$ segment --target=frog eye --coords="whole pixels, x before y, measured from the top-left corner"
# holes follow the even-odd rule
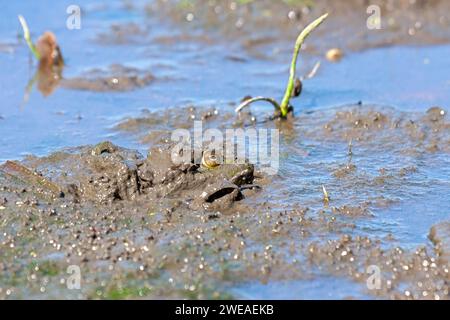
[[[214,152],[209,151],[205,151],[203,154],[202,159],[202,166],[211,169],[215,167],[219,166],[219,163],[216,156]]]

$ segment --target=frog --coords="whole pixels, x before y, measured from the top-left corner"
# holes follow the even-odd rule
[[[212,163],[211,158],[205,161],[207,153],[203,152],[202,161],[194,160],[176,163],[172,159],[172,148],[168,146],[160,146],[152,148],[144,157],[139,151],[120,147],[107,140],[98,144],[70,149],[58,152],[47,157],[32,159],[24,162],[24,165],[37,171],[61,189],[65,197],[69,197],[75,202],[89,201],[103,205],[121,201],[136,201],[156,203],[162,199],[178,199],[190,209],[219,210],[231,208],[235,202],[244,199],[244,190],[255,187],[254,182],[254,165],[247,162],[243,163],[228,163],[224,164]]]

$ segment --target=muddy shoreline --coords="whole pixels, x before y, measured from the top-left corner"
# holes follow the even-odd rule
[[[373,12],[368,9],[369,5],[366,1],[358,0],[337,2],[324,0],[316,1],[300,1],[288,3],[278,1],[250,1],[246,4],[226,0],[224,1],[187,1],[183,7],[176,2],[159,1],[147,6],[148,15],[162,12],[177,24],[204,35],[208,38],[208,33],[216,34],[218,38],[227,41],[238,42],[249,52],[260,57],[264,56],[263,52],[268,50],[270,46],[293,38],[313,18],[327,12],[331,14],[330,21],[319,31],[318,41],[313,40],[305,47],[307,51],[317,53],[336,47],[351,51],[359,51],[375,48],[399,45],[432,45],[448,43],[450,39],[449,26],[449,4],[444,1],[392,1],[380,0],[369,3],[380,8],[380,29],[371,29],[367,27],[369,17]]]
[[[324,203],[319,190],[321,179],[312,179],[313,188],[303,195],[304,200],[287,205],[284,199],[271,200],[270,195],[283,179],[283,174],[269,178],[257,173],[262,190],[247,190],[243,201],[236,201],[227,211],[221,204],[212,211],[182,205],[190,197],[183,193],[160,195],[158,201],[151,196],[99,198],[78,192],[90,178],[84,163],[97,170],[92,176],[107,176],[108,166],[97,167],[95,158],[108,157],[101,161],[116,161],[115,152],[120,152],[120,158],[140,159],[136,153],[107,143],[78,150],[66,150],[43,158],[29,157],[21,163],[28,171],[5,165],[1,167],[0,212],[2,260],[0,264],[3,276],[0,284],[2,298],[40,297],[55,298],[60,294],[75,298],[239,298],[230,291],[234,284],[250,282],[274,283],[285,281],[313,280],[324,275],[339,277],[358,284],[363,296],[397,299],[448,299],[448,238],[449,226],[445,223],[430,227],[430,241],[413,248],[397,246],[396,233],[370,236],[363,228],[365,221],[380,219],[380,209],[396,205],[401,200],[389,197],[387,190],[395,188],[414,194],[415,181],[428,166],[423,163],[405,167],[388,165],[371,178],[371,169],[357,159],[364,154],[374,161],[380,151],[404,154],[419,159],[425,154],[448,154],[450,150],[449,124],[445,109],[434,108],[423,114],[403,113],[374,106],[356,105],[298,115],[284,123],[270,122],[254,126],[278,126],[283,134],[284,143],[293,150],[292,135],[302,134],[303,139],[346,144],[353,140],[353,158],[347,159],[348,155],[328,166],[330,203]],[[83,273],[83,288],[75,294],[65,288],[66,268],[70,265],[79,265]],[[371,265],[378,266],[383,276],[380,289],[368,291],[366,284],[368,277],[366,270]],[[149,124],[142,117],[139,121],[126,120],[118,129],[147,132]],[[206,121],[219,121],[224,127],[237,121],[237,116],[217,114]],[[173,115],[173,126],[190,115],[185,109]],[[128,178],[117,181],[120,191],[132,186]],[[341,196],[349,192],[365,193],[367,188],[372,196]],[[147,139],[154,146],[164,146],[164,139]],[[322,161],[313,156],[309,166],[323,166]],[[171,161],[166,158],[158,157],[148,163],[155,166],[157,161]],[[151,113],[147,118],[154,123],[159,120]],[[162,163],[162,167],[169,168],[170,164]],[[115,195],[106,190],[106,195]]]

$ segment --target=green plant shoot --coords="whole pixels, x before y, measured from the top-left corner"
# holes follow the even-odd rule
[[[289,79],[282,102],[279,104],[276,100],[272,98],[262,97],[256,97],[245,101],[236,108],[236,112],[240,111],[247,106],[255,102],[260,101],[265,101],[271,103],[280,114],[282,118],[286,117],[289,111],[290,103],[295,84],[295,80],[297,59],[301,48],[305,40],[313,30],[317,28],[328,16],[328,13],[326,13],[308,25],[299,35],[296,41],[294,51],[293,57],[291,62],[290,71],[290,75]]]
[[[25,18],[21,15],[19,15],[18,18],[23,30],[24,36],[24,38],[30,50],[36,59],[38,60],[40,59],[40,55],[32,41],[30,36],[30,32],[27,24]]]
[[[295,46],[294,52],[290,68],[290,75],[285,94],[280,107],[281,109],[281,114],[283,118],[287,115],[289,106],[290,98],[292,97],[292,93],[294,89],[294,84],[296,72],[296,67],[298,55],[303,43],[310,33],[315,29],[328,17],[328,13],[327,13],[317,19],[310,24],[301,32],[296,41]]]

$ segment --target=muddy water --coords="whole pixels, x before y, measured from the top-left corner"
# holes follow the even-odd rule
[[[173,214],[164,213],[172,204],[156,209],[146,201],[116,203],[107,208],[92,204],[75,205],[64,198],[33,206],[33,191],[19,193],[24,186],[16,185],[0,194],[8,200],[2,218],[2,272],[0,297],[53,297],[126,298],[130,297],[247,298],[436,298],[448,298],[448,260],[438,263],[434,245],[428,238],[431,227],[449,218],[450,204],[445,196],[450,190],[450,141],[449,118],[426,110],[435,105],[450,110],[449,46],[445,44],[430,46],[394,46],[371,49],[372,43],[361,51],[345,50],[345,58],[338,64],[328,62],[312,48],[302,55],[299,73],[306,74],[319,59],[322,65],[314,79],[305,81],[301,98],[294,101],[296,116],[287,123],[257,124],[261,127],[278,127],[282,133],[280,172],[275,176],[261,179],[262,190],[248,193],[232,212],[218,217],[196,210],[176,209]],[[257,37],[273,37],[270,41],[252,40],[248,33],[232,42],[222,30],[178,21],[176,13],[164,20],[139,0],[130,6],[121,1],[97,4],[82,0],[82,30],[65,29],[67,2],[44,1],[37,4],[9,4],[0,23],[0,81],[2,92],[0,111],[0,162],[22,158],[28,154],[43,156],[65,147],[97,143],[107,139],[145,154],[148,146],[157,143],[169,130],[190,125],[190,106],[195,105],[197,116],[206,110],[218,110],[218,115],[208,120],[210,126],[226,127],[237,126],[233,107],[243,96],[262,94],[279,98],[285,84],[291,52],[291,38],[276,38],[268,31],[261,30]],[[49,28],[56,33],[67,62],[63,77],[68,80],[46,98],[35,88],[24,102],[25,87],[34,73],[26,46],[17,39],[19,13],[25,15],[32,30],[37,34]],[[82,291],[68,291],[61,282],[68,264],[79,264],[86,275]],[[367,289],[365,269],[369,265],[380,266],[383,277],[383,288],[375,292]],[[272,109],[262,105],[251,109],[258,121],[264,119]],[[322,186],[326,187],[331,199],[325,204],[322,198]],[[113,78],[125,82],[124,87],[111,85]],[[328,47],[321,40],[311,43],[318,48]],[[18,216],[24,209],[25,202],[27,217]],[[43,10],[50,2],[54,10]],[[24,164],[32,167],[33,159]]]

